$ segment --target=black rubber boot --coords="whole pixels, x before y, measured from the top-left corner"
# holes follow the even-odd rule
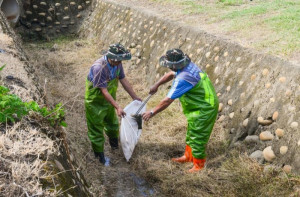
[[[103,152],[94,152],[96,158],[99,158],[100,163],[104,164],[105,166],[106,160]]]
[[[118,149],[118,138],[109,138],[109,143],[113,151],[114,150]]]

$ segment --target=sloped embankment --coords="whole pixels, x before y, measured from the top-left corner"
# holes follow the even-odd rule
[[[51,127],[48,121],[36,113],[31,113],[14,124],[10,122],[4,123],[0,123],[0,183],[0,195],[3,196],[60,196],[64,195],[81,196],[85,196],[89,194],[86,188],[86,184],[81,174],[77,172],[77,168],[69,152],[68,146],[65,142],[63,129],[59,127]],[[34,68],[30,65],[18,39],[8,24],[2,12],[0,10],[0,63],[1,67],[5,65],[4,69],[1,71],[0,84],[10,89],[10,93],[18,96],[24,101],[30,101],[34,100],[43,106],[43,91],[37,83],[37,77],[34,73]],[[1,99],[1,114],[4,113],[2,106],[10,101]],[[1,98],[4,98],[3,89],[1,86]],[[17,105],[15,102],[10,105]]]

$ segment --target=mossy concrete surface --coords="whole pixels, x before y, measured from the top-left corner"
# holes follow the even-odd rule
[[[268,130],[275,136],[273,140],[264,141],[260,140],[255,146],[246,146],[245,150],[249,155],[257,149],[262,151],[270,145],[275,154],[275,159],[271,161],[279,166],[292,165],[292,172],[300,173],[300,149],[298,144],[300,139],[299,127],[300,119],[299,107],[300,103],[300,66],[266,54],[260,54],[236,44],[220,39],[205,32],[186,25],[173,22],[165,18],[161,18],[155,12],[129,7],[117,1],[98,1],[93,3],[93,11],[88,21],[84,24],[82,33],[87,36],[94,37],[106,46],[112,43],[119,42],[130,48],[133,55],[131,62],[133,67],[143,67],[143,74],[147,79],[148,84],[152,84],[168,70],[158,67],[158,60],[169,48],[180,48],[191,57],[192,61],[196,63],[207,73],[214,84],[222,107],[219,114],[226,130],[232,146],[244,145],[244,140],[247,136],[256,135]],[[283,129],[286,133],[280,137],[275,134],[277,129]],[[279,153],[282,145],[288,146],[288,151],[284,154]]]

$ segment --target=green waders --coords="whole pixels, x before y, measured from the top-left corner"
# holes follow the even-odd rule
[[[187,119],[188,123],[186,138],[186,144],[192,148],[192,154],[194,158],[199,159],[204,159],[206,156],[205,152],[206,146],[213,128],[217,116],[219,103],[214,89],[206,73],[200,73],[201,80],[198,82],[199,83],[181,97],[180,96],[180,101],[182,105],[183,111]]]
[[[105,140],[103,130],[109,138],[118,138],[119,132],[119,125],[117,116],[114,108],[104,97],[99,88],[94,88],[93,83],[87,80],[86,83],[85,104],[87,125],[88,129],[88,136],[91,142],[94,152],[103,152],[104,148],[104,144]],[[118,86],[118,78],[115,78],[108,83],[107,89],[111,96],[116,100],[116,93]]]

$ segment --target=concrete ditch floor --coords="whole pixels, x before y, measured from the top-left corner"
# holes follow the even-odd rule
[[[44,43],[25,43],[25,50],[29,56],[39,78],[40,85],[44,87],[45,91],[44,97],[50,107],[62,101],[66,110],[66,121],[68,125],[66,131],[68,143],[87,182],[91,185],[90,190],[94,196],[222,196],[257,196],[263,193],[267,196],[297,196],[300,191],[299,185],[300,177],[288,176],[280,170],[265,171],[264,167],[250,159],[245,155],[240,155],[245,151],[240,149],[228,150],[228,139],[223,123],[216,123],[207,148],[208,161],[206,169],[197,174],[187,174],[187,170],[192,167],[192,163],[182,164],[175,164],[169,161],[173,157],[179,156],[183,153],[185,144],[186,122],[178,101],[174,102],[168,109],[154,117],[150,122],[145,124],[142,135],[130,162],[126,163],[121,149],[113,152],[106,141],[105,148],[105,153],[111,160],[111,166],[103,167],[94,157],[87,135],[84,107],[85,80],[90,67],[96,59],[101,58],[100,51],[108,47],[97,44],[92,40],[80,39],[66,39],[58,42]],[[140,74],[143,68],[135,65],[130,61],[124,62],[125,74],[135,90],[141,98],[146,98],[149,88],[145,81],[144,76]],[[147,103],[150,110],[168,93],[167,85],[160,88],[159,92]],[[120,85],[118,92],[118,101],[123,108],[132,101]]]

